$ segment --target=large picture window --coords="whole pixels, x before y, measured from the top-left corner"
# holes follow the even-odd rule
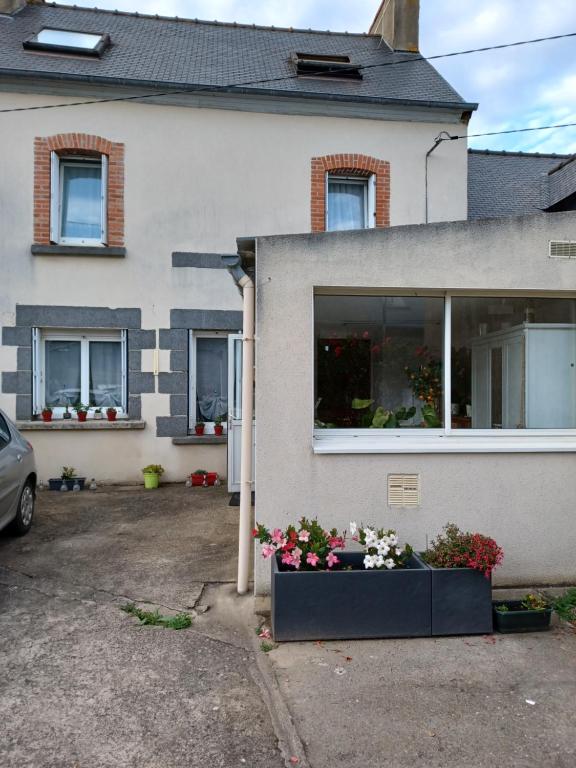
[[[120,415],[126,411],[126,364],[125,333],[121,331],[62,331],[37,329],[34,334],[34,394],[36,413],[44,407],[51,407],[56,418],[62,416],[67,409],[73,409],[78,405],[89,407],[89,417],[98,409],[115,408]]]
[[[520,296],[418,295],[407,296],[325,295],[315,295],[315,425],[319,435],[350,429],[373,439],[375,430],[394,430],[394,436],[408,435],[418,429],[433,437],[541,434],[546,430],[551,435],[576,429],[576,298]]]

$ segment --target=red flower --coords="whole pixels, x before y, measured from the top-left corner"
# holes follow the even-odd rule
[[[259,535],[257,527],[252,530],[252,536],[256,538]]]

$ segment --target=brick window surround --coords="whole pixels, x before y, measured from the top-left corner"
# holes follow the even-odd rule
[[[69,133],[45,137],[36,137],[34,143],[34,243],[44,245],[50,245],[50,196],[51,152],[55,151],[59,156],[97,156],[106,155],[108,159],[107,224],[107,245],[113,247],[124,245],[124,144],[112,142],[99,136],[77,133]]]
[[[336,154],[312,158],[311,163],[311,232],[322,232],[326,230],[326,174],[367,177],[375,174],[376,180],[375,221],[375,227],[390,227],[390,162],[360,154]]]

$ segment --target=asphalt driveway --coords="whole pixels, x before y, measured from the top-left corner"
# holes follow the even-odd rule
[[[0,533],[0,766],[11,767],[106,768],[110,767],[175,768],[182,766],[253,766],[267,768],[283,765],[270,719],[255,678],[253,652],[242,628],[223,624],[200,611],[210,602],[210,590],[232,591],[235,572],[237,509],[227,506],[228,496],[222,489],[191,489],[167,486],[154,493],[132,488],[66,494],[40,492],[36,521],[29,535],[17,540]],[[166,614],[187,610],[194,616],[192,628],[178,631],[142,625],[119,609],[129,601],[144,601]]]

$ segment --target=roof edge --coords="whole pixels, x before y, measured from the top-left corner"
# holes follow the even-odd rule
[[[475,154],[523,157],[540,158],[553,158],[566,159],[575,158],[575,155],[571,154],[546,153],[530,152],[503,150],[496,150],[484,149],[468,148],[468,154]],[[564,161],[561,164],[551,171],[556,170],[564,164]]]

